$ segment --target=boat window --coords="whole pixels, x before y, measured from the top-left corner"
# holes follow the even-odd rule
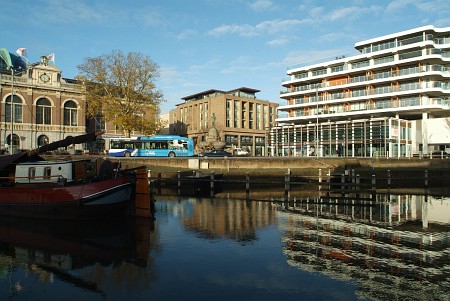
[[[36,171],[35,167],[30,167],[28,171],[28,175],[29,179],[35,179],[36,175]]]
[[[51,177],[51,167],[45,167],[44,169],[44,173],[43,178],[46,179],[50,179]]]

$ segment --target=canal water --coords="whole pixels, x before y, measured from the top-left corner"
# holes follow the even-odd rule
[[[312,197],[283,201],[251,201],[227,199],[163,198],[157,200],[155,220],[138,219],[118,221],[111,223],[62,223],[0,218],[0,300],[260,300],[450,300],[450,199],[410,195],[377,195],[376,202],[361,203],[351,199]]]

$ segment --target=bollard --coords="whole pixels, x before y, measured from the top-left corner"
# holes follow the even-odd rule
[[[215,190],[214,185],[215,184],[214,179],[214,172],[211,172],[210,175],[210,197],[213,198],[215,194]]]
[[[318,182],[318,187],[319,191],[321,190],[322,176],[322,169],[319,169]]]
[[[428,170],[425,170],[424,179],[425,177],[424,182],[425,194],[429,193],[428,192]]]

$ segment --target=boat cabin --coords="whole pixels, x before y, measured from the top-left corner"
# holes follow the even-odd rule
[[[28,162],[20,163],[16,165],[15,176],[15,183],[58,183],[58,181],[65,181],[69,182],[73,181],[73,162],[71,161],[52,162],[48,161],[39,161],[37,162]]]

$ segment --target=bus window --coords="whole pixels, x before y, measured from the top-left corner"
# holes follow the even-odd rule
[[[168,149],[168,145],[167,141],[160,141],[156,142],[156,149]]]
[[[134,142],[128,142],[124,143],[123,149],[124,148],[129,149],[134,149]]]
[[[141,142],[135,142],[135,147],[133,148],[138,149],[144,149],[144,144]]]
[[[114,149],[118,149],[123,148],[123,141],[119,141],[111,140],[110,144],[110,148]]]

